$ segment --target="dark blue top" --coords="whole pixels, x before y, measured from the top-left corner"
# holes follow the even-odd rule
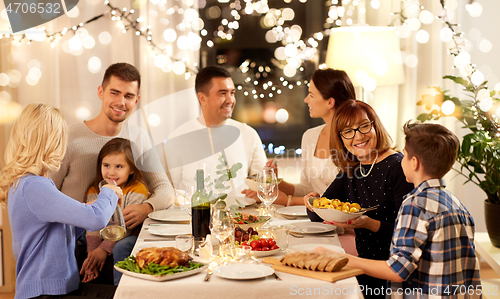
[[[377,232],[373,232],[367,229],[355,229],[356,237],[356,247],[360,257],[381,260],[387,260],[389,256],[389,249],[394,228],[395,221],[404,196],[414,189],[414,185],[407,182],[401,166],[401,161],[404,155],[400,153],[395,153],[376,163],[370,173],[367,177],[363,177],[360,173],[359,164],[354,170],[352,177],[340,172],[322,196],[331,199],[338,199],[343,202],[359,203],[361,207],[367,208],[379,204],[379,209],[365,213],[365,215],[381,222],[380,228]],[[317,214],[308,210],[309,218],[313,221],[323,221]],[[371,165],[363,165],[363,173],[366,174],[369,172]]]

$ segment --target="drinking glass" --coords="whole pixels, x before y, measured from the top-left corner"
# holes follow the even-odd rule
[[[275,242],[276,240],[276,245],[280,248],[282,252],[286,252],[289,242],[289,229],[285,226],[275,226],[272,231]]]
[[[226,240],[234,234],[235,225],[229,209],[225,208],[222,209],[218,208],[213,208],[212,213],[210,226],[211,234],[217,238],[219,242],[219,257],[223,257],[230,254],[228,248],[232,244]]]
[[[191,255],[192,255],[193,248],[194,242],[194,237],[190,235],[179,235],[175,237],[176,244],[176,248]]]
[[[186,188],[185,192],[184,192],[178,196],[180,209],[186,211],[191,217],[192,212],[191,207],[191,199],[193,195],[196,191],[196,189],[194,185],[188,185]]]
[[[271,216],[272,218],[272,213],[270,208],[273,202],[277,199],[278,195],[278,187],[277,178],[275,172],[271,168],[267,167],[262,170],[257,179],[257,189],[258,187],[257,195],[260,200],[264,203],[266,211],[266,215]]]
[[[117,204],[115,211],[113,214],[106,227],[100,230],[100,234],[102,238],[108,240],[113,241],[117,241],[123,238],[126,231],[126,227],[125,222],[120,204]],[[104,180],[99,183],[99,191],[104,185],[111,184],[117,185],[115,181],[109,182],[106,180]]]

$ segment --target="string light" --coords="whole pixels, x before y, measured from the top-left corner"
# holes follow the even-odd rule
[[[180,62],[184,64],[184,67],[177,66],[177,69],[185,69],[184,72],[193,73],[197,73],[197,70],[190,67],[180,59],[176,59],[170,56],[165,50],[160,48],[153,40],[152,36],[151,25],[145,27],[140,25],[144,21],[142,17],[136,18],[132,17],[136,10],[124,7],[121,9],[110,4],[109,1],[105,1],[104,5],[111,9],[109,14],[112,21],[120,22],[120,28],[123,33],[130,31],[134,32],[135,36],[140,36],[144,38],[149,45],[155,56],[160,54],[167,55],[170,60],[174,62]],[[87,45],[94,43],[93,39],[87,44],[83,43],[77,33],[81,29],[88,24],[92,23],[101,19],[109,13],[103,13],[86,21],[73,26],[70,29],[66,28],[49,34],[44,27],[40,29],[30,29],[21,34],[14,34],[8,33],[4,35],[0,34],[0,39],[10,39],[19,46],[25,39],[27,45],[31,45],[34,40],[38,41],[49,40],[52,49],[69,31],[73,33],[72,41],[70,46],[72,51],[76,51]],[[189,78],[191,75],[185,75],[185,78]]]
[[[434,19],[440,20],[444,26],[441,30],[439,35],[442,42],[451,42],[453,46],[447,50],[448,55],[453,56],[453,68],[458,69],[463,78],[456,77],[465,81],[457,82],[458,83],[465,85],[463,89],[473,94],[474,101],[470,104],[461,104],[462,113],[468,113],[477,121],[475,127],[478,131],[483,132],[485,137],[489,139],[493,136],[500,137],[500,125],[498,117],[492,112],[493,108],[500,100],[492,96],[497,93],[495,89],[492,92],[488,91],[483,73],[477,69],[476,65],[472,63],[470,54],[465,50],[467,46],[463,31],[460,32],[461,25],[452,22],[449,9],[455,9],[446,7],[443,0],[441,3],[443,10],[440,14],[431,19],[432,13],[427,11],[420,5],[418,0],[402,0],[401,11],[391,14],[397,18],[393,22],[399,19],[401,22],[400,29],[411,25],[410,22],[414,23],[413,27],[416,28],[416,22],[421,22],[425,24],[431,24]],[[456,110],[455,105],[452,101],[448,100],[442,104],[439,114],[450,115]],[[475,6],[467,5],[466,7],[472,17],[476,17],[481,14],[482,8],[478,3],[474,2]],[[428,39],[428,34],[419,31],[420,34],[416,34],[417,41],[425,43]],[[484,50],[490,51],[492,49],[486,40]],[[398,30],[400,37],[404,38],[409,37],[409,34],[404,36],[400,35],[406,30]],[[462,118],[458,118],[467,125],[474,131],[473,126],[465,122]],[[408,59],[411,55],[407,55],[406,62],[410,67]],[[488,126],[486,129],[482,122]],[[500,111],[498,106],[496,113]],[[418,15],[420,20],[416,19]],[[443,94],[445,93],[439,90]]]

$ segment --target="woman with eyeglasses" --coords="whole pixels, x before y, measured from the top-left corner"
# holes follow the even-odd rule
[[[331,124],[331,136],[330,143],[334,162],[339,170],[339,174],[322,196],[331,199],[338,199],[343,202],[357,203],[362,207],[366,208],[379,205],[378,209],[366,213],[358,218],[351,220],[346,223],[331,222],[338,227],[354,229],[356,234],[356,247],[359,257],[382,260],[387,260],[389,253],[389,249],[396,217],[404,196],[415,188],[407,182],[401,166],[402,154],[395,151],[392,145],[392,140],[372,107],[362,101],[349,100],[338,107]],[[362,275],[358,277],[359,284],[374,289],[386,286],[386,281]],[[304,196],[304,202],[308,208],[309,217],[313,221],[324,221],[313,212],[308,202],[309,197],[320,195],[314,192]],[[365,292],[365,298],[371,298],[370,293]]]
[[[309,129],[303,134],[301,143],[302,155],[302,161],[301,179],[299,184],[292,184],[284,181],[279,184],[280,194],[274,204],[280,204],[288,206],[293,205],[303,205],[303,196],[312,191],[323,193],[335,178],[338,172],[337,168],[332,161],[330,154],[330,125],[336,108],[347,100],[355,98],[355,91],[351,81],[346,72],[342,70],[329,69],[317,69],[312,75],[309,85],[309,91],[307,96],[303,101],[308,105],[310,117],[315,118],[322,118],[325,124]]]

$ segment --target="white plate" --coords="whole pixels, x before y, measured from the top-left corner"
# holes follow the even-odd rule
[[[184,277],[193,275],[201,272],[205,270],[208,266],[206,264],[201,267],[200,268],[184,272],[177,273],[173,274],[169,274],[160,276],[138,273],[130,271],[114,266],[114,269],[126,275],[128,275],[137,278],[154,281],[164,281],[171,280]]]
[[[265,257],[273,255],[281,252],[281,249],[279,247],[278,249],[266,251],[256,251],[250,250],[250,255],[257,257]]]
[[[256,200],[252,198],[246,196],[234,197],[230,197],[228,196],[225,201],[227,206],[229,207],[233,205],[240,206],[249,206],[257,202],[256,201]],[[240,204],[237,203],[239,202]]]
[[[170,236],[185,235],[190,234],[192,233],[192,229],[191,225],[171,224],[173,225],[153,226],[149,226],[148,231],[150,233],[154,235],[163,236]]]
[[[296,223],[286,225],[289,229],[290,231],[294,233],[305,234],[317,234],[329,232],[336,230],[336,226],[330,224],[326,224],[315,222],[298,222]]]
[[[308,216],[306,211],[306,207],[304,206],[288,206],[290,207],[285,207],[277,209],[276,212],[283,215],[288,216]]]
[[[148,217],[154,220],[161,221],[183,222],[190,221],[190,216],[187,212],[183,210],[173,209],[169,209],[165,210],[161,210],[149,213]]]
[[[213,274],[220,277],[228,279],[243,280],[256,279],[265,277],[274,274],[274,269],[268,266],[263,265],[249,264],[229,264],[227,265],[221,266],[214,269]]]
[[[338,252],[343,253],[345,253],[344,249],[342,247],[334,245],[324,244],[297,244],[299,245],[294,245],[290,247],[291,250],[298,251],[311,251],[314,249],[318,247],[322,247],[328,249]]]

